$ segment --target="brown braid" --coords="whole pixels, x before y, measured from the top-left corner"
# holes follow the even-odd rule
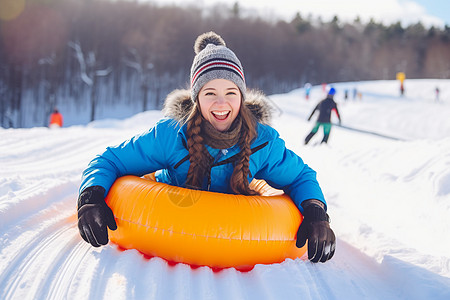
[[[199,107],[196,102],[191,113],[187,120],[187,145],[189,153],[190,166],[188,172],[186,182],[186,186],[188,187],[200,189],[202,185],[202,181],[205,175],[208,170],[208,167],[206,163],[207,151],[203,143],[203,138],[201,134],[201,126],[202,118],[201,113]]]
[[[256,122],[254,117],[250,110],[243,104],[240,109],[240,113],[242,120],[242,126],[240,140],[239,144],[241,151],[239,154],[239,159],[235,166],[231,177],[230,184],[233,191],[238,194],[249,195],[258,195],[258,193],[250,188],[248,180],[251,150],[251,143],[256,136]]]

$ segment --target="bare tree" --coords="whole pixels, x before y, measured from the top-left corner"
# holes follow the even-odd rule
[[[75,52],[75,54],[80,66],[80,73],[82,81],[89,87],[91,91],[90,95],[91,109],[91,116],[90,120],[91,122],[95,120],[96,103],[97,99],[96,91],[97,87],[97,78],[100,77],[109,75],[112,70],[111,66],[105,69],[98,69],[97,59],[94,51],[89,51],[86,57],[83,52],[79,42],[74,42],[70,41],[69,45]]]
[[[140,86],[143,96],[143,103],[142,110],[145,111],[148,109],[148,101],[149,83],[151,79],[151,74],[154,67],[154,64],[147,59],[143,58],[136,49],[129,49],[128,53],[129,52],[133,60],[127,57],[123,59],[124,63],[129,67],[133,68],[137,72],[139,80]]]
[[[55,77],[57,57],[56,59],[56,53],[52,53],[50,56],[42,58],[38,60],[38,64],[43,68],[43,77],[42,79],[45,90],[44,91],[44,101],[45,105],[44,112],[44,126],[48,125],[47,124],[47,118],[51,112],[56,106],[57,99],[56,98],[57,81]]]

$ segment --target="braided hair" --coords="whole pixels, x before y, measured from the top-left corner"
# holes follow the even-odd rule
[[[186,186],[190,188],[201,189],[203,179],[209,171],[210,165],[210,156],[204,144],[204,139],[201,134],[201,122],[208,122],[203,118],[197,101],[196,101],[187,120],[187,145],[189,153],[190,166],[187,175]],[[246,195],[258,195],[258,193],[249,187],[248,176],[250,172],[249,165],[250,167],[251,143],[257,135],[256,130],[256,119],[250,110],[242,103],[239,114],[242,119],[242,126],[239,139],[239,146],[241,150],[238,155],[238,159],[234,166],[234,169],[230,181],[230,186],[234,193]]]
[[[255,118],[249,109],[243,104],[240,110],[240,115],[242,119],[242,125],[241,132],[239,140],[239,145],[241,150],[239,154],[239,158],[235,166],[230,180],[230,184],[233,191],[238,194],[249,195],[257,195],[258,193],[249,187],[248,176],[250,172],[249,165],[250,167],[251,143],[257,135],[256,128],[256,122]]]
[[[209,167],[206,163],[208,155],[208,152],[204,144],[204,139],[201,134],[201,124],[203,120],[200,109],[197,103],[195,103],[191,112],[187,120],[187,145],[189,153],[189,157],[190,165],[187,176],[186,185],[187,187],[195,189],[200,189],[202,185],[202,181],[208,170],[206,169]]]

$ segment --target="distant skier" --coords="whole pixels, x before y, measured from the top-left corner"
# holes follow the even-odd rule
[[[50,117],[49,126],[51,128],[59,128],[63,126],[63,118],[61,113],[55,108],[53,112]]]
[[[312,86],[310,83],[306,83],[304,86],[305,90],[305,99],[308,100],[309,100],[311,90]]]
[[[439,87],[436,87],[435,90],[435,97],[436,95],[435,100],[437,102],[439,102],[439,97],[440,91]]]
[[[321,143],[327,143],[330,133],[332,125],[331,124],[331,112],[334,110],[336,113],[339,120],[339,125],[341,122],[341,120],[337,105],[333,98],[336,92],[335,88],[331,87],[329,91],[327,97],[319,103],[318,103],[307,120],[310,121],[315,112],[319,109],[319,116],[314,127],[305,139],[305,146],[309,142],[311,138],[315,135],[321,126],[323,127],[324,135]]]

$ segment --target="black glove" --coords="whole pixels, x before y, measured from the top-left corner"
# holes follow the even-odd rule
[[[312,262],[316,263],[320,261],[322,263],[332,258],[335,252],[336,241],[335,240],[335,235],[329,225],[329,218],[324,209],[320,206],[316,204],[309,204],[304,210],[303,214],[304,218],[298,230],[296,245],[299,248],[303,247],[308,239],[308,259]]]
[[[78,227],[82,238],[93,246],[98,247],[102,245],[106,245],[108,242],[108,235],[107,226],[112,230],[116,230],[117,227],[112,210],[107,205],[104,200],[105,189],[100,186],[93,186],[85,189],[83,191],[79,196],[78,201]]]

